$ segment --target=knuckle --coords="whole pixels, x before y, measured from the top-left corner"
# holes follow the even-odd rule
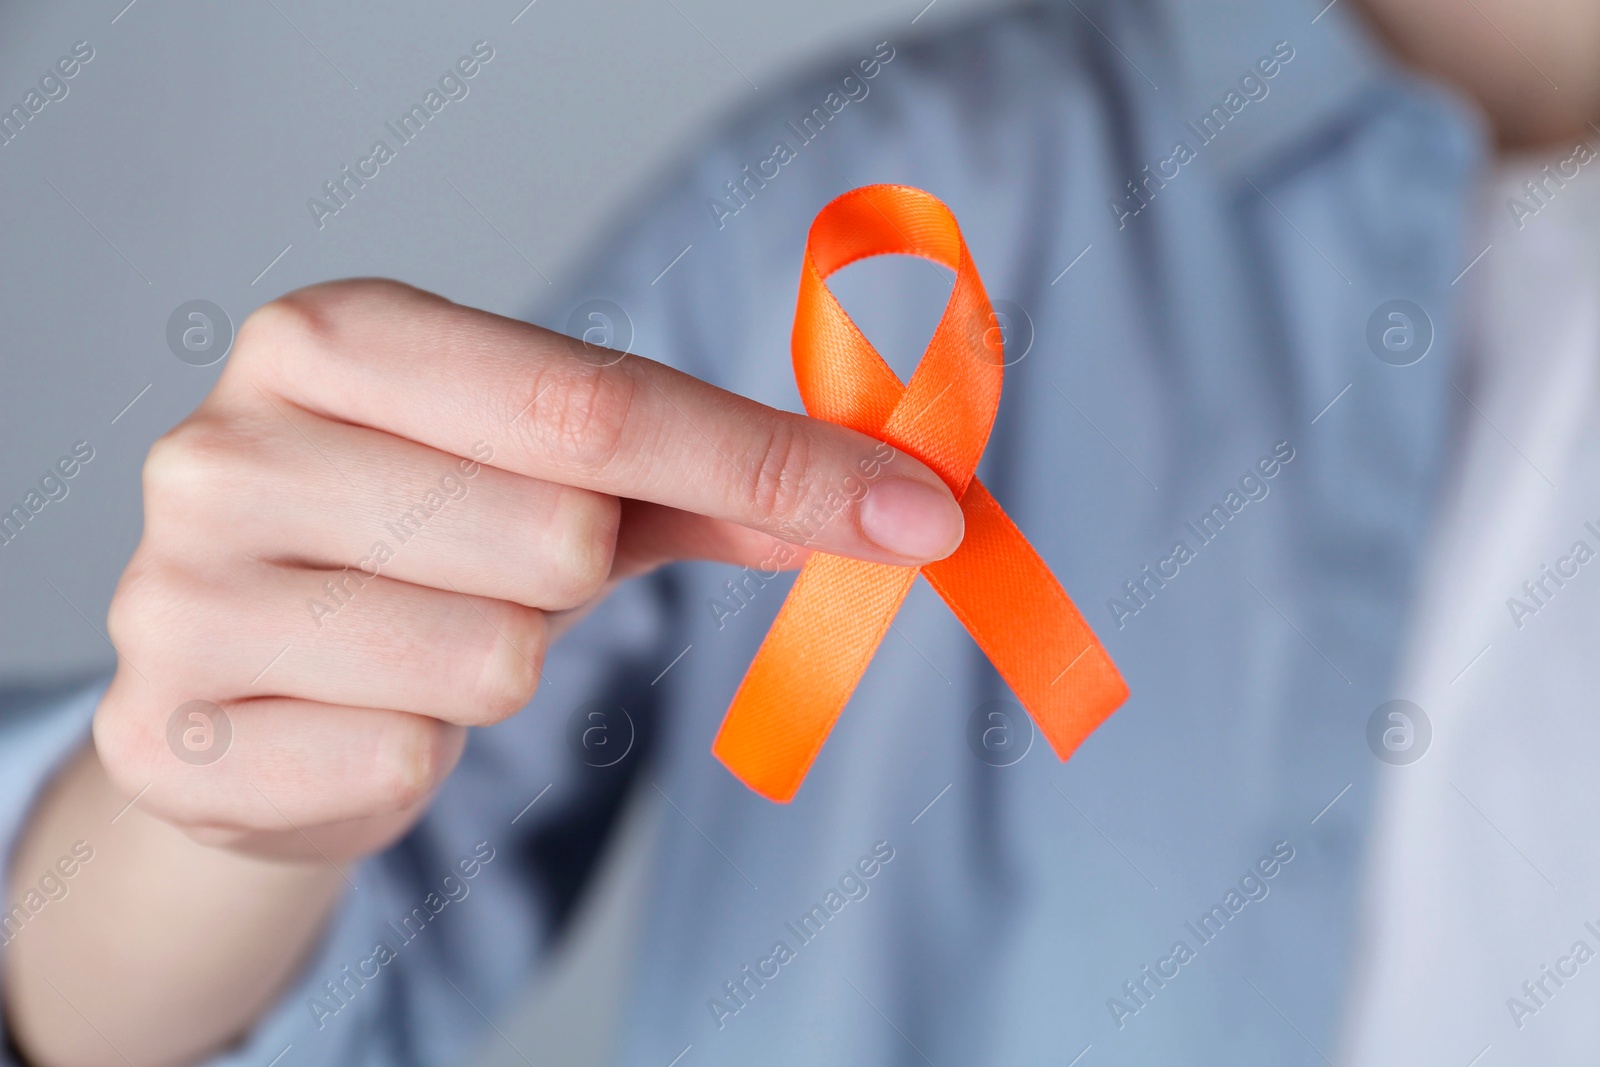
[[[749,483],[751,513],[768,520],[780,530],[788,530],[801,520],[811,487],[811,447],[809,439],[792,419],[776,419],[767,424],[767,435],[757,455],[757,462]]]
[[[196,462],[197,454],[192,442],[194,436],[189,423],[185,421],[156,440],[149,450],[142,468],[142,480],[147,506],[156,505],[177,497],[195,483],[198,472]]]
[[[322,351],[330,350],[335,318],[326,286],[314,286],[284,295],[261,306],[245,318],[237,333],[232,361],[234,365],[258,368],[264,366],[282,366],[293,354],[307,350]]]
[[[205,512],[205,501],[237,480],[237,445],[221,421],[198,415],[186,420],[157,440],[148,452],[142,471],[142,482],[147,512],[159,518],[173,512],[181,517],[194,518]]]
[[[141,476],[144,487],[144,507],[155,514],[183,509],[213,483],[214,471],[210,469],[210,456],[194,423],[186,420],[156,439],[146,456]]]
[[[160,770],[161,741],[146,709],[138,701],[116,695],[118,688],[115,684],[95,712],[92,731],[95,753],[111,784],[120,792],[130,797],[144,788],[157,777]]]
[[[286,294],[259,307],[244,320],[238,331],[231,363],[269,379],[296,365],[302,365],[308,356],[319,360],[360,350],[345,341],[349,323],[361,321],[368,314],[421,296],[421,292],[401,283],[384,279],[362,278],[319,283]]]
[[[483,655],[474,694],[473,725],[487,725],[501,721],[515,714],[528,704],[538,686],[547,642],[547,626],[543,611],[501,601],[491,612],[493,626],[489,628],[491,640]]]
[[[547,596],[548,606],[555,611],[575,608],[587,603],[598,595],[610,577],[620,523],[621,505],[615,497],[570,488],[563,491],[562,514],[557,521],[558,533],[553,588]]]
[[[130,563],[112,598],[107,615],[107,634],[114,648],[130,662],[157,662],[161,635],[172,633],[185,617],[181,577],[172,566],[141,549]]]
[[[155,441],[145,458],[141,476],[146,518],[146,534],[164,546],[170,537],[191,542],[196,531],[237,535],[239,527],[228,522],[243,507],[254,508],[261,489],[282,482],[285,464],[283,444],[294,432],[276,413],[208,404]]]
[[[536,376],[531,404],[522,420],[535,448],[558,463],[578,470],[597,471],[611,467],[622,453],[639,383],[623,364],[602,368],[577,359],[555,359],[546,370]]]
[[[385,727],[375,753],[372,774],[372,788],[377,808],[382,811],[401,811],[415,806],[424,800],[449,768],[454,750],[449,724],[421,716],[396,716]]]

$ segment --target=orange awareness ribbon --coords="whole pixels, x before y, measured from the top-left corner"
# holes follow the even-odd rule
[[[821,210],[808,237],[791,343],[800,396],[811,416],[847,426],[913,456],[938,473],[959,501],[965,518],[964,540],[949,558],[918,568],[872,563],[817,552],[807,560],[739,688],[713,746],[713,753],[749,788],[776,802],[792,799],[870,661],[919,571],[950,607],[1034,719],[1059,758],[1063,760],[1126,699],[1128,690],[1117,669],[1047,566],[973,473],[987,443],[999,403],[1005,358],[989,301],[951,210],[929,193],[906,186],[873,185],[846,192]],[[884,254],[915,254],[956,271],[953,293],[910,384],[903,383],[857,328],[824,283],[832,273],[858,260]]]

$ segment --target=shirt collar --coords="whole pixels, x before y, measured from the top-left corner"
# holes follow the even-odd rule
[[[1150,0],[1164,39],[1164,72],[1157,93],[1176,99],[1179,116],[1196,123],[1231,92],[1239,92],[1239,83],[1281,41],[1294,49],[1293,58],[1268,83],[1268,96],[1248,104],[1248,121],[1234,123],[1205,150],[1212,165],[1228,172],[1248,174],[1349,114],[1358,99],[1382,82],[1392,82],[1400,71],[1353,10],[1353,0],[1312,0],[1308,3],[1274,0]]]

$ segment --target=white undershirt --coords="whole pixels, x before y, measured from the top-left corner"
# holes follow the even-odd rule
[[[1503,163],[1486,189],[1486,227],[1469,254],[1491,247],[1465,278],[1469,360],[1454,380],[1461,393],[1454,477],[1426,559],[1396,696],[1420,704],[1432,722],[1433,742],[1420,762],[1380,767],[1362,925],[1338,1063],[1353,1065],[1552,1065],[1600,1062],[1600,935],[1600,892],[1600,533],[1600,482],[1600,159],[1586,164],[1562,188],[1547,180],[1539,202],[1522,187],[1571,155],[1571,150]],[[1558,587],[1541,568],[1555,569],[1581,539],[1598,555]],[[1582,965],[1570,953],[1580,939],[1597,955]],[[1534,610],[1516,622],[1507,602],[1515,597]],[[1558,966],[1576,974],[1556,982],[1541,968]],[[1544,580],[1534,599],[1522,585]],[[1529,209],[1513,217],[1511,197]]]

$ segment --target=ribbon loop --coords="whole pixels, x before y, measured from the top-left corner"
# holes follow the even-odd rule
[[[920,570],[980,645],[1062,760],[1124,701],[1128,691],[1113,663],[1048,568],[974,474],[998,409],[1004,362],[1002,341],[987,296],[952,212],[927,192],[899,185],[859,187],[835,199],[819,213],[808,236],[792,343],[795,373],[807,412],[885,441],[936,470],[960,502],[967,526],[962,545],[948,558],[921,568],[870,563],[818,553],[807,561],[736,694],[713,746],[713,753],[750,788],[775,801],[792,799]],[[869,343],[826,286],[826,277],[852,262],[882,254],[920,255],[957,272],[951,297],[917,370],[905,385]]]

